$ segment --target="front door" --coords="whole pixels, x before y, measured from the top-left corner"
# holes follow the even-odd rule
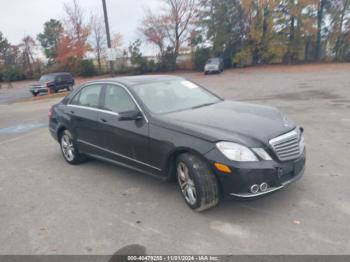
[[[99,112],[99,121],[103,127],[101,128],[104,139],[104,147],[110,155],[110,158],[136,167],[149,169],[152,170],[157,169],[149,165],[148,166],[149,158],[148,159],[149,151],[149,128],[147,120],[143,117],[137,120],[121,120],[120,117],[124,112],[137,111],[139,110],[129,93],[122,87],[117,85],[109,84],[104,89],[102,101],[102,111]]]

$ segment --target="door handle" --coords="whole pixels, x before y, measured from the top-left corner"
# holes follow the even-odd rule
[[[75,111],[71,110],[70,111],[71,114],[75,114]]]
[[[106,123],[108,121],[106,119],[102,118],[100,118],[100,121]]]

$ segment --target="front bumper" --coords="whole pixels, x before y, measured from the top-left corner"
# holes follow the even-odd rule
[[[219,72],[220,70],[220,68],[218,67],[208,67],[204,69],[204,71],[209,73],[214,72]]]
[[[214,167],[212,167],[219,180],[225,196],[240,198],[251,198],[267,194],[278,190],[298,180],[303,176],[305,169],[306,157],[305,159],[306,152],[305,150],[299,158],[294,160],[283,162],[273,160],[271,161],[247,162],[234,162],[225,158],[218,150],[215,149],[206,154],[207,159],[214,165],[214,163],[221,163],[226,165],[231,169],[231,173],[224,173],[219,171]],[[264,182],[268,184],[268,187],[266,191],[259,191],[253,194],[250,189],[252,185],[259,185]]]
[[[36,93],[36,94],[40,93],[44,93],[48,92],[48,88],[46,87],[32,87],[31,89],[30,87],[30,91],[32,94]]]

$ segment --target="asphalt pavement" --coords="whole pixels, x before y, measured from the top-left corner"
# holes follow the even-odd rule
[[[63,160],[57,143],[51,138],[47,129],[47,114],[51,105],[57,102],[58,98],[12,103],[25,92],[20,86],[8,92],[3,89],[9,98],[0,97],[0,191],[0,254],[113,254],[124,248],[137,252],[141,249],[148,254],[350,254],[350,174],[350,65],[343,65],[288,67],[229,70],[220,75],[205,76],[201,73],[183,73],[182,75],[203,85],[226,99],[276,106],[305,128],[307,152],[307,166],[305,175],[301,180],[278,192],[254,201],[225,200],[218,207],[202,213],[197,213],[187,208],[176,184],[167,183],[137,172],[98,161],[92,161],[76,166],[69,165]]]

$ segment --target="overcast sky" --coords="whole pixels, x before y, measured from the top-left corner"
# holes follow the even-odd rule
[[[51,18],[60,19],[64,16],[63,4],[71,2],[73,0],[0,0],[0,30],[9,41],[14,44],[18,44],[25,35],[30,35],[34,37],[43,30],[43,24]],[[137,29],[138,25],[144,14],[145,10],[149,9],[154,10],[160,9],[161,4],[161,0],[107,0],[107,6],[111,32],[120,32],[123,36],[123,42],[124,46],[128,46],[129,42],[135,40],[141,36]],[[102,0],[77,0],[83,8],[88,17],[91,12],[103,16]],[[152,48],[148,45],[149,52],[152,52]]]

